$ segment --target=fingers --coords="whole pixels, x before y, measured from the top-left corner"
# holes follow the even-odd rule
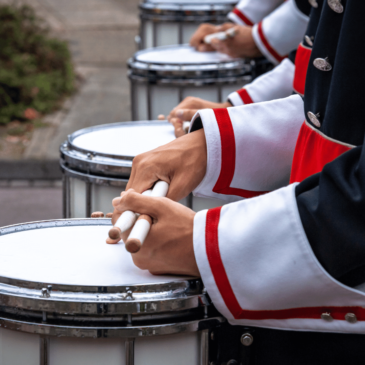
[[[202,52],[213,52],[215,51],[214,47],[211,46],[211,45],[203,43],[204,44],[200,44],[197,48],[197,51]]]
[[[161,215],[163,211],[162,207],[163,203],[162,204],[159,200],[163,198],[158,198],[146,196],[135,192],[130,190],[124,195],[120,201],[120,204],[115,208],[117,212],[122,213],[127,210],[141,214],[145,214],[157,219]]]
[[[165,115],[161,114],[159,114],[157,118],[159,120],[166,120]]]
[[[185,130],[183,128],[183,121],[177,118],[173,118],[171,121],[175,129],[175,134],[176,138],[178,138],[186,134]]]
[[[196,114],[197,110],[198,109],[177,109],[175,113],[176,117],[182,121],[191,121],[195,114]]]
[[[94,211],[91,215],[91,218],[102,218],[104,217],[104,213],[99,211],[95,212]]]

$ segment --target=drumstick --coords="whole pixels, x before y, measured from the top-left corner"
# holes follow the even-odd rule
[[[184,121],[183,124],[183,130],[186,132],[184,133],[188,133],[190,126],[191,122],[187,121]]]
[[[208,35],[204,37],[204,43],[209,44],[211,44],[211,42],[213,39],[217,39],[221,41],[225,40],[228,38],[233,38],[237,33],[237,31],[235,27],[233,27],[223,32],[219,32],[211,34]]]
[[[139,251],[143,244],[147,236],[152,224],[152,219],[149,215],[141,214],[134,226],[125,244],[126,250],[131,253],[135,253]],[[169,188],[169,184],[163,181],[158,181],[153,188],[150,197],[165,197],[167,194]]]
[[[113,227],[109,231],[109,237],[113,240],[119,239],[121,238],[121,234],[129,229],[133,226],[137,219],[139,215],[131,211],[124,211],[118,219]],[[148,196],[151,194],[152,190],[147,190],[141,194],[144,195]]]

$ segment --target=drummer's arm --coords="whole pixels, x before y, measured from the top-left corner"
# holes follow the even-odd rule
[[[287,97],[291,95],[293,90],[293,83],[295,67],[293,63],[288,59],[284,59],[281,63],[272,70],[255,79],[254,81],[246,85],[241,89],[228,95],[228,99],[233,106],[239,106],[254,103],[273,100]]]
[[[228,18],[233,22],[239,25],[252,26],[260,21],[269,14],[276,8],[283,3],[283,0],[241,0],[235,7],[228,15]]]
[[[280,63],[283,59],[287,57],[290,51],[297,48],[298,44],[302,41],[304,35],[308,24],[311,7],[308,1],[298,0],[289,0],[286,1],[261,21],[253,26],[252,33],[255,44],[263,55],[274,64]]]
[[[305,118],[302,98],[298,96],[291,96],[287,98],[225,109],[213,109],[200,110],[195,116],[192,122],[191,132],[204,127],[207,150],[207,166],[204,178],[194,191],[195,196],[210,197],[230,201],[256,196],[279,188],[289,183],[292,160],[299,130]]]

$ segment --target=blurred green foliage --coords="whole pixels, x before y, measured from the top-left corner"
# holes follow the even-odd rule
[[[74,89],[74,72],[69,50],[66,42],[51,38],[43,20],[39,18],[31,7],[27,6],[3,5],[0,9],[0,124],[6,124],[15,119],[20,120],[26,119],[24,112],[27,108],[32,108],[41,114],[49,112],[57,108],[64,96],[69,95]]]

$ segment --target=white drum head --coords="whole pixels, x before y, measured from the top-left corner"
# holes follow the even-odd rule
[[[119,286],[145,284],[151,284],[175,281],[186,281],[187,277],[163,276],[155,276],[146,271],[138,269],[133,263],[131,254],[126,251],[123,243],[108,246],[105,242],[110,226],[66,226],[64,227],[45,228],[26,231],[21,231],[0,236],[0,276],[28,281],[70,285]]]
[[[105,154],[117,156],[127,156],[134,157],[139,154],[146,152],[168,143],[175,139],[174,130],[173,126],[167,122],[159,123],[122,123],[115,125],[107,125],[104,127],[92,128],[84,130],[71,141],[73,145],[84,150]]]
[[[167,46],[159,47],[139,52],[135,56],[135,60],[142,62],[149,63],[181,65],[200,64],[216,64],[221,62],[225,62],[229,61],[233,59],[227,55],[221,53],[215,52],[197,52],[194,48],[189,46],[184,45],[182,46]]]

